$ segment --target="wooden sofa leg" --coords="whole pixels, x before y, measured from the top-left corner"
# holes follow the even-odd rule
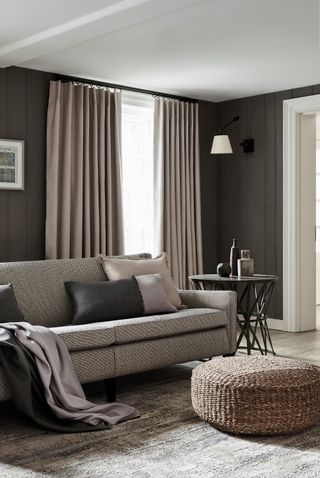
[[[111,378],[104,380],[105,389],[108,403],[109,402],[114,402],[116,401],[117,383],[117,378],[113,377],[115,378]]]

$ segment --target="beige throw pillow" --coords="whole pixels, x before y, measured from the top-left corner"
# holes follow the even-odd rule
[[[130,278],[134,276],[159,273],[163,274],[165,289],[171,302],[175,307],[180,309],[185,307],[182,303],[180,296],[175,286],[167,265],[167,255],[164,253],[155,258],[149,259],[134,260],[104,256],[100,256],[102,261],[103,268],[109,280],[116,280]]]

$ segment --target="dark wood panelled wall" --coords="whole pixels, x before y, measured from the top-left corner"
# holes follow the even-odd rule
[[[216,104],[208,102],[199,101],[199,130],[201,177],[202,232],[203,238],[203,250],[204,272],[210,273],[215,269],[218,261],[218,232],[217,228],[218,220],[218,162],[214,160],[210,153],[213,136],[213,132],[217,130],[218,120],[217,116],[218,108]]]
[[[0,138],[25,140],[25,191],[10,191],[0,190],[0,261],[7,261],[40,259],[44,257],[45,205],[45,173],[46,131],[46,113],[48,97],[49,83],[51,75],[47,73],[19,68],[0,69]]]
[[[274,318],[282,319],[282,268],[283,252],[282,238],[283,216],[283,164],[283,100],[320,93],[320,85],[301,88],[218,103],[218,125],[222,125],[238,114],[241,120],[232,124],[228,130],[233,148],[234,154],[214,158],[218,165],[218,247],[218,260],[228,260],[229,249],[233,237],[238,238],[241,248],[250,249],[255,260],[255,269],[257,273],[277,274],[279,278],[270,314]],[[255,153],[245,154],[240,146],[242,139],[255,138]]]
[[[199,101],[202,218],[204,263],[205,272],[214,272],[218,261],[228,261],[229,251],[233,237],[239,238],[240,247],[251,249],[255,260],[256,272],[275,273],[280,277],[272,309],[272,317],[282,318],[282,106],[283,100],[320,93],[320,85],[314,86],[218,103]],[[0,261],[44,259],[45,221],[45,188],[46,114],[50,79],[55,79],[55,74],[14,67],[0,70],[0,138],[25,140],[25,191],[0,191]],[[214,131],[238,114],[241,119],[230,126],[228,131],[234,150],[234,155],[210,156],[210,149]],[[244,138],[255,138],[255,153],[245,155],[239,145]]]

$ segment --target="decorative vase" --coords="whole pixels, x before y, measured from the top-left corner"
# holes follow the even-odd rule
[[[250,256],[250,250],[241,250],[241,258],[237,260],[238,270],[238,276],[240,277],[244,277],[253,276],[254,274],[254,261]]]
[[[217,274],[221,277],[229,277],[231,273],[231,267],[229,263],[219,263],[217,266]]]
[[[238,246],[238,242],[237,239],[233,239],[233,242],[230,253],[230,257],[231,275],[233,276],[237,276],[238,271],[237,266],[237,262],[240,257],[240,250]]]

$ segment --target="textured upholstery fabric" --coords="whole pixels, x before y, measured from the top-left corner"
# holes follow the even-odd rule
[[[206,331],[178,336],[121,345],[114,347],[115,351],[116,375],[119,376],[167,366],[170,365],[208,357],[228,353],[229,349],[228,339],[225,328],[221,327],[211,331]]]
[[[83,351],[77,351],[71,352],[71,358],[76,372],[81,383],[86,383],[103,380],[107,378],[114,377],[116,373],[115,368],[115,347],[106,347],[104,348],[94,349]]]
[[[129,343],[162,337],[166,337],[204,330],[210,330],[219,327],[224,327],[227,322],[227,317],[225,312],[212,309],[187,309],[168,314],[153,316],[148,316],[89,324],[66,326],[51,328],[51,330],[60,335],[69,351],[93,349],[115,344]]]
[[[113,322],[115,330],[115,343],[118,344],[143,341],[148,339],[152,339],[162,337],[168,337],[176,335],[186,334],[186,333],[212,329],[225,326],[227,321],[227,315],[222,311],[208,309],[203,309],[191,310],[187,309],[168,314],[161,315],[147,316],[139,318],[129,319],[124,319],[120,321]]]
[[[190,308],[198,308],[207,307],[221,310],[226,312],[228,319],[226,323],[226,328],[229,339],[229,345],[230,349],[229,353],[232,353],[236,351],[236,331],[237,309],[237,296],[235,292],[231,291],[213,291],[180,290],[179,292],[185,305]]]
[[[73,315],[71,302],[65,289],[64,282],[73,280],[77,281],[90,282],[102,281],[106,279],[105,275],[101,266],[101,262],[99,258],[93,258],[83,259],[76,259],[54,260],[5,263],[0,263],[0,284],[5,284],[12,283],[18,303],[26,321],[32,324],[52,327],[71,323]],[[148,258],[151,254],[141,254],[143,255],[130,256],[130,258]]]
[[[82,280],[88,282],[92,282],[98,280],[104,280],[104,275],[98,259],[92,259],[51,260],[32,262],[6,263],[0,264],[0,283],[7,282],[11,282],[14,288],[18,303],[26,321],[36,325],[53,326],[68,324],[72,322],[73,317],[71,304],[64,286],[64,282],[70,280]]]
[[[72,351],[86,350],[106,347],[115,343],[115,330],[113,326],[113,322],[97,322],[99,323],[66,326],[54,327],[50,329],[59,335],[60,335],[70,353]]]

